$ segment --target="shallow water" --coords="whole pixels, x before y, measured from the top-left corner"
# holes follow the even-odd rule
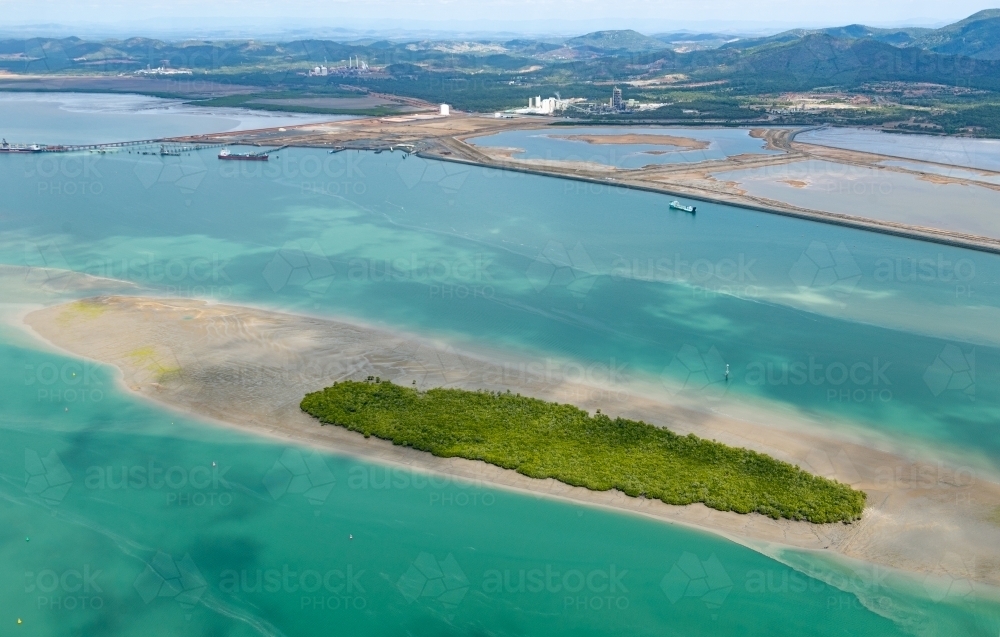
[[[915,175],[817,160],[807,160],[788,164],[717,173],[717,179],[735,182],[748,193],[808,208],[918,226],[931,227],[1000,239],[1000,191],[974,185],[934,183]],[[954,176],[976,178],[957,171]]]
[[[661,634],[665,626],[684,635],[902,635],[913,621],[927,634],[943,634],[956,619],[986,636],[1000,620],[996,607],[980,599],[973,615],[966,595],[943,595],[931,609],[921,608],[928,593],[917,584],[868,566],[827,563],[793,552],[774,560],[730,542],[663,523],[501,491],[273,443],[166,412],[120,393],[109,369],[2,344],[1,386],[18,388],[0,408],[4,443],[0,449],[0,494],[4,501],[0,598],[6,611],[34,635],[172,635],[180,632],[220,635],[291,635],[316,633],[544,635]],[[48,369],[78,372],[69,382],[43,385]],[[299,466],[307,467],[308,490],[288,481]],[[91,397],[71,402],[49,399],[57,390]]]
[[[180,100],[134,95],[115,95],[76,93],[0,93],[0,135],[13,144],[81,145],[129,141],[188,135],[274,127],[347,119],[341,116],[267,112],[233,108],[208,108],[189,105]]]
[[[411,156],[288,149],[264,165],[217,161],[213,150],[166,158],[128,154],[0,157],[0,263],[82,271],[134,283],[142,290],[359,319],[447,338],[462,346],[509,349],[538,361],[555,377],[584,374],[611,384],[644,382],[708,405],[754,403],[828,424],[836,420],[910,444],[956,450],[978,466],[996,467],[1000,458],[996,419],[998,257],[710,204],[699,205],[697,217],[670,211],[660,195],[422,160]],[[36,634],[314,634],[320,631],[385,634],[486,634],[879,635],[995,635],[1000,628],[996,605],[969,592],[967,579],[922,581],[793,550],[765,556],[720,538],[638,518],[406,473],[388,476],[381,465],[307,452],[181,417],[119,392],[111,370],[40,351],[18,331],[0,327],[0,478],[3,566],[0,603]],[[67,285],[57,272],[35,269],[3,302],[44,300]],[[910,258],[934,263],[908,273]],[[720,376],[727,362],[734,372],[728,383]]]
[[[834,147],[893,156],[989,170],[1000,170],[1000,140],[963,138],[913,134],[887,133],[873,129],[839,128],[830,127],[803,132],[795,137],[796,141]]]
[[[996,337],[998,257],[711,204],[700,205],[696,216],[670,211],[661,195],[427,161],[412,157],[289,149],[264,166],[217,161],[212,150],[174,158],[127,155],[104,156],[88,167],[96,178],[83,196],[67,194],[70,183],[43,177],[55,170],[87,170],[88,157],[63,156],[59,168],[47,158],[9,157],[1,184],[17,204],[4,215],[0,259],[7,263],[63,267],[151,286],[163,292],[348,316],[447,337],[469,345],[512,348],[532,358],[580,360],[611,384],[644,378],[671,392],[679,385],[707,400],[728,395],[766,399],[818,417],[830,413],[863,423],[864,428],[982,451],[1000,462],[1000,444],[989,421],[996,406]],[[975,359],[975,377],[958,389],[939,379],[941,353]],[[793,371],[802,365],[817,367],[805,380]],[[733,372],[727,383],[721,376],[727,363]]]
[[[493,147],[518,148],[524,151],[511,156],[520,159],[536,159],[591,162],[625,168],[640,168],[645,165],[696,162],[717,159],[739,154],[780,154],[781,151],[767,150],[764,140],[752,138],[748,129],[679,128],[665,127],[644,128],[588,127],[556,127],[543,130],[508,131],[467,140],[474,145]],[[584,141],[559,138],[565,135],[619,135],[623,133],[683,137],[708,142],[709,146],[703,149],[685,150],[677,147],[652,144],[595,144]]]
[[[945,166],[905,160],[882,160],[878,164],[888,166],[894,166],[915,171],[962,179],[966,179],[1000,185],[1000,174],[970,169]]]

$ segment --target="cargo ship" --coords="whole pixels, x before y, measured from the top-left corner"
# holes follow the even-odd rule
[[[696,206],[689,206],[681,204],[679,201],[675,200],[669,204],[670,209],[680,210],[685,212],[694,213],[696,212]]]
[[[13,146],[4,139],[0,143],[0,152],[5,153],[31,153],[40,152],[43,150],[39,145],[35,144],[28,146]]]
[[[232,153],[227,149],[223,149],[218,155],[219,160],[232,160],[255,161],[268,161],[269,156],[267,152],[259,153]]]

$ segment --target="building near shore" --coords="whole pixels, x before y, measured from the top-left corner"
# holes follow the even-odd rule
[[[557,97],[543,98],[539,96],[528,98],[528,108],[516,109],[512,112],[523,114],[528,114],[551,115],[559,111],[564,111],[572,100],[564,100]]]
[[[611,109],[615,111],[624,111],[625,107],[622,96],[622,92],[619,87],[615,86],[613,89],[610,104]]]

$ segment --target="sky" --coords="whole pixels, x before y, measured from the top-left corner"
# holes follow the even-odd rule
[[[990,6],[971,0],[833,0],[413,0],[30,0],[0,0],[0,32],[10,34],[32,24],[36,31],[61,28],[80,32],[139,35],[188,31],[192,33],[223,32],[248,35],[298,29],[317,31],[337,29],[420,30],[577,34],[598,29],[634,28],[647,34],[678,29],[760,32],[780,30],[797,26],[812,27],[862,23],[874,26],[940,26],[960,19]]]

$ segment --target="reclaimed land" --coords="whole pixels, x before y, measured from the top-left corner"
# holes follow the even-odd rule
[[[592,416],[577,407],[506,393],[439,388],[422,391],[375,379],[343,382],[305,396],[300,408],[323,422],[443,457],[457,457],[483,461],[538,479],[548,478],[596,491],[618,490],[630,496],[661,500],[666,504],[685,505],[700,502],[713,509],[819,523],[850,522],[861,518],[866,494],[838,482],[810,474],[790,464],[763,454],[688,435],[682,436],[644,422],[596,414]]]

